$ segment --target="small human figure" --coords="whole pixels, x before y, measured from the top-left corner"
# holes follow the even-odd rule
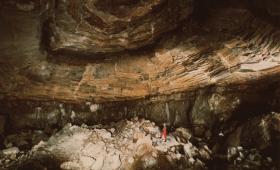
[[[166,142],[167,134],[166,124],[164,123],[163,125],[162,138],[164,141],[165,142]]]

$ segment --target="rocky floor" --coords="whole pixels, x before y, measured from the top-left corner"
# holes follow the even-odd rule
[[[79,126],[68,124],[61,130],[53,133],[51,137],[47,139],[47,135],[40,131],[26,132],[16,135],[11,135],[7,137],[4,143],[6,148],[1,151],[0,158],[0,168],[5,169],[75,169],[109,170],[118,169],[129,170],[133,169],[137,170],[144,169],[224,169],[273,169],[273,161],[271,157],[265,157],[257,149],[246,149],[242,147],[231,147],[227,149],[227,153],[223,154],[214,153],[203,139],[194,137],[188,129],[182,128],[178,128],[169,134],[165,143],[161,137],[161,132],[159,127],[149,120],[135,118],[132,120],[125,120],[107,125],[99,125],[89,126],[85,125]],[[27,147],[33,144],[32,149]],[[38,139],[41,139],[40,143]]]

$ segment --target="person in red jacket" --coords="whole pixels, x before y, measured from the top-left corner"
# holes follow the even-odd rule
[[[164,141],[165,142],[166,142],[167,134],[167,130],[165,122],[163,125],[162,138]]]

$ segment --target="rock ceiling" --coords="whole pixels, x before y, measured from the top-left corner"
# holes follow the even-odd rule
[[[1,55],[0,60],[0,91],[3,97],[24,99],[45,100],[57,99],[63,101],[93,101],[98,102],[128,100],[145,98],[149,96],[166,95],[189,91],[213,85],[227,87],[233,84],[243,84],[242,88],[248,86],[249,83],[271,77],[277,81],[280,71],[279,30],[274,26],[266,21],[256,17],[248,10],[244,8],[209,9],[206,19],[197,20],[189,17],[192,10],[192,2],[177,0],[176,3],[166,0],[140,1],[133,5],[130,1],[98,1],[88,0],[83,5],[72,0],[68,1],[59,0],[54,7],[52,3],[39,6],[37,3],[32,3],[34,8],[24,8],[16,3],[1,6],[1,20],[3,27],[0,32],[1,36],[4,40],[0,42]],[[160,35],[164,35],[151,47],[128,51],[122,50],[138,48],[151,43],[160,37]],[[46,52],[43,48],[49,42],[50,51]],[[111,52],[109,56],[104,57],[101,53]],[[120,3],[110,7],[111,3]],[[168,34],[161,34],[168,31]]]
[[[179,23],[190,15],[193,9],[192,0],[159,0],[145,1],[139,0],[135,1],[129,0],[121,0],[117,1],[111,0],[87,0],[82,3],[76,0],[71,0],[67,1],[59,0],[54,8],[50,10],[52,18],[52,23],[50,32],[52,36],[50,42],[51,49],[54,51],[65,51],[91,53],[97,53],[116,52],[128,49],[135,49],[150,44],[160,36],[160,34],[167,32],[177,27]]]

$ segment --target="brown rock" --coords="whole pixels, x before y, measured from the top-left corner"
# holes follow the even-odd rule
[[[0,136],[4,134],[5,130],[6,117],[1,115],[0,116]]]
[[[231,119],[231,114],[250,101],[256,110],[264,104],[268,106],[274,96],[274,92],[279,86],[280,79],[278,30],[277,26],[256,16],[245,7],[229,7],[224,6],[202,11],[203,21],[194,17],[190,20],[183,20],[189,17],[193,7],[192,1],[178,0],[169,0],[137,1],[137,3],[128,0],[116,1],[87,0],[83,3],[72,0],[66,1],[58,0],[56,6],[48,1],[33,1],[35,5],[33,10],[24,12],[9,1],[1,1],[1,28],[0,32],[1,40],[0,75],[1,109],[7,113],[11,113],[11,119],[17,119],[16,124],[9,124],[19,129],[28,127],[44,129],[49,121],[54,126],[72,121],[76,123],[83,123],[90,119],[92,124],[118,120],[135,116],[145,117],[154,120],[158,123],[166,122],[173,126],[203,126],[195,129],[195,134],[203,135],[219,121]],[[162,35],[162,39],[152,47],[130,52],[124,50],[139,48],[151,43]],[[67,103],[69,107],[65,108],[58,108],[55,102]],[[169,34],[161,34],[175,28],[179,24],[183,25],[179,29]],[[102,60],[96,60],[100,55],[90,55],[99,52],[105,53]],[[39,112],[33,111],[44,103],[46,107]],[[88,101],[98,107],[83,106]],[[55,110],[55,114],[48,119],[51,110]],[[52,51],[64,51],[60,55]],[[45,48],[49,43],[52,50]],[[123,50],[121,53],[110,53]],[[219,88],[226,89],[221,93]]]
[[[192,12],[193,7],[192,0],[177,0],[173,1],[167,0],[138,1],[124,0],[87,0],[84,2],[78,2],[74,0],[65,1],[61,0],[55,2],[57,6],[50,10],[51,16],[54,16],[55,19],[50,26],[53,37],[49,37],[51,41],[50,45],[52,50],[57,51],[65,50],[74,52],[78,51],[86,53],[96,53],[117,52],[126,49],[135,49],[151,43],[163,33],[171,30],[177,27],[180,22],[188,17]]]
[[[179,138],[181,142],[185,142],[184,143],[188,142],[192,135],[190,130],[189,130],[185,128],[177,128],[174,133],[174,136]]]
[[[272,146],[272,142],[278,140],[277,137],[280,133],[278,127],[280,123],[280,114],[278,113],[272,113],[267,115],[263,116],[256,117],[251,120],[248,121],[242,125],[237,128],[234,133],[231,134],[228,139],[227,142],[229,146],[238,146],[253,147],[257,148],[261,150],[267,149],[267,148]]]
[[[138,133],[133,134],[133,142],[135,143],[136,142],[140,139],[146,136],[145,135],[145,134],[141,132],[136,132]]]

